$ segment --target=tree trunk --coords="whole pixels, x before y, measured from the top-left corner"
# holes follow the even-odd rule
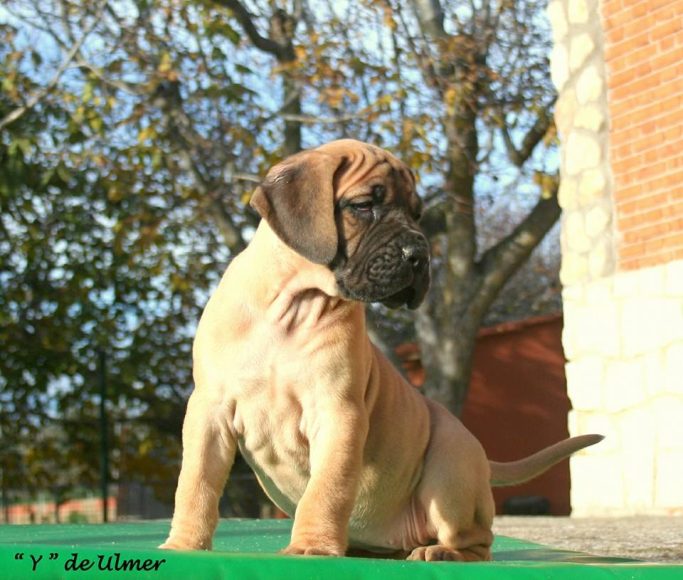
[[[297,120],[293,120],[288,117],[299,117],[302,111],[301,104],[301,91],[291,73],[285,70],[281,74],[281,80],[283,88],[284,104],[281,110],[285,118],[284,141],[284,155],[288,156],[298,152],[302,149],[301,128],[301,122]]]
[[[285,155],[290,155],[300,151],[302,147],[301,132],[301,122],[295,118],[301,115],[301,91],[296,80],[293,69],[296,59],[293,42],[298,21],[298,17],[280,8],[274,9],[269,19],[269,28],[267,36],[262,35],[257,29],[252,15],[239,0],[214,0],[215,4],[229,8],[240,23],[243,29],[254,45],[259,49],[273,56],[281,67],[280,78],[282,83],[283,103],[280,111],[285,117],[283,151]]]
[[[478,261],[474,188],[478,165],[479,148],[477,123],[481,110],[481,98],[485,91],[480,72],[486,69],[488,42],[485,37],[462,32],[451,34],[444,27],[444,13],[440,0],[411,0],[422,32],[434,51],[434,66],[425,67],[425,74],[439,90],[445,112],[444,121],[447,144],[447,165],[444,177],[444,200],[425,221],[426,230],[441,261],[443,272],[435,281],[425,303],[416,314],[416,331],[426,374],[425,394],[444,404],[452,413],[461,414],[468,391],[478,328],[487,310],[507,281],[524,262],[558,218],[560,211],[556,197],[557,187],[544,193],[535,207],[510,234],[484,253]],[[523,165],[549,128],[551,116],[544,111],[522,141],[522,150],[516,150],[509,133],[506,142],[516,165]]]
[[[461,415],[467,396],[472,368],[472,359],[474,351],[477,331],[482,317],[472,309],[469,302],[456,298],[447,305],[438,287],[435,295],[416,312],[415,322],[422,363],[425,370],[426,380],[423,389],[426,395],[445,406],[454,414]],[[445,287],[446,294],[450,294],[450,289]]]
[[[457,415],[461,413],[467,394],[471,372],[475,338],[483,313],[476,305],[475,299],[482,281],[476,266],[476,226],[474,212],[474,182],[478,144],[475,113],[472,109],[467,88],[458,83],[454,88],[459,97],[451,105],[456,110],[447,118],[448,154],[448,166],[445,178],[445,188],[450,199],[444,208],[446,231],[439,239],[444,257],[445,276],[432,288],[430,303],[420,309],[416,318],[416,330],[426,374],[425,393]]]

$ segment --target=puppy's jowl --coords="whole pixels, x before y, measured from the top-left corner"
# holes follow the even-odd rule
[[[430,280],[428,242],[417,225],[422,207],[411,171],[387,151],[357,141],[341,140],[293,156],[272,168],[250,202],[263,218],[250,245],[233,260],[202,315],[194,345],[194,391],[189,401],[183,429],[183,458],[171,531],[164,549],[210,549],[218,517],[218,504],[238,447],[273,502],[295,519],[287,554],[344,555],[350,547],[378,553],[405,552],[409,558],[423,560],[490,560],[494,509],[490,484],[502,485],[529,479],[575,451],[601,440],[598,435],[567,439],[524,460],[506,465],[488,461],[480,444],[454,416],[409,385],[367,338],[363,301],[416,308],[425,296]]]

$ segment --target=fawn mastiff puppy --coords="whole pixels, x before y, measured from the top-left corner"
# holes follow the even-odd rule
[[[170,535],[163,549],[210,549],[218,517],[218,503],[238,448],[272,500],[294,519],[291,541],[284,553],[343,556],[350,547],[378,553],[401,552],[416,560],[489,560],[494,509],[490,484],[508,484],[531,478],[574,451],[599,441],[599,435],[568,439],[519,462],[505,464],[489,462],[480,444],[452,414],[408,384],[369,340],[365,329],[364,302],[378,301],[394,307],[416,308],[425,296],[430,279],[428,242],[417,226],[422,207],[411,171],[390,153],[355,140],[341,140],[292,156],[272,168],[250,202],[263,218],[249,246],[233,260],[203,313],[194,342],[194,391],[190,397],[183,429],[183,456]]]

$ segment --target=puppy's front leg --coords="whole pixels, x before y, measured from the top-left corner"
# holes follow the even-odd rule
[[[361,407],[349,404],[341,411],[319,414],[317,432],[310,442],[310,479],[296,510],[290,545],[282,552],[288,554],[326,555],[343,556],[348,545],[348,532],[349,520],[357,495],[364,450],[368,429],[368,418]]]
[[[166,549],[211,549],[213,536],[218,520],[218,504],[235,457],[236,444],[227,426],[227,418],[220,406],[200,392],[196,391],[190,397],[183,426],[183,460],[175,500],[175,508],[169,538],[160,547]]]

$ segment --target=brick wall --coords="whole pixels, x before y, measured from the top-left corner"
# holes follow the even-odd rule
[[[665,263],[683,257],[683,121],[683,2],[679,0],[604,0],[601,5],[604,36],[610,122],[610,151],[614,181],[614,200],[616,205],[617,257],[619,270],[629,270]]]

